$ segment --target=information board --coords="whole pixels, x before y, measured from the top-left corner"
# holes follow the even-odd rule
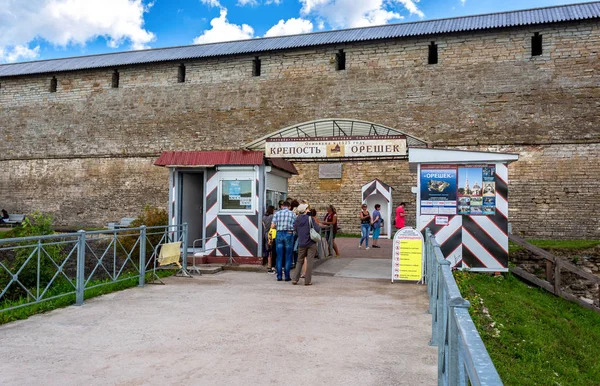
[[[491,164],[451,165],[422,165],[420,176],[420,215],[494,215],[496,210],[495,165]]]
[[[401,280],[418,281],[422,280],[423,270],[423,237],[421,233],[410,227],[405,227],[396,232],[394,237],[393,244],[392,273],[392,282]]]
[[[457,212],[457,201],[456,197],[457,189],[457,169],[456,165],[423,165],[421,168],[420,182],[421,190],[421,214],[448,215],[455,215]]]
[[[322,137],[272,138],[266,139],[265,148],[265,155],[269,158],[308,158],[312,159],[335,158],[395,157],[405,157],[407,154],[407,141],[405,136],[401,135],[381,135],[377,136]]]

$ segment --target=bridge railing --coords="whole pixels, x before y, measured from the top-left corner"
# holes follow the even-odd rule
[[[502,385],[502,382],[468,311],[470,303],[462,297],[451,270],[450,262],[445,259],[435,238],[427,227],[426,231],[425,254],[425,279],[428,287],[429,301],[429,311],[432,315],[432,337],[430,345],[438,347],[438,385]]]
[[[146,273],[151,273],[153,279],[157,278],[156,271],[160,245],[171,242],[181,241],[184,257],[187,252],[187,223],[178,225],[128,228],[46,235],[4,239],[0,239],[0,313],[64,297],[75,296],[75,303],[79,305],[83,304],[86,290],[130,280],[137,278],[139,287],[145,285]],[[186,259],[183,259],[183,272],[186,268]]]

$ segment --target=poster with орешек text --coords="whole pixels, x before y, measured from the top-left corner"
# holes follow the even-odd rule
[[[420,195],[420,200],[421,214],[426,215],[453,215],[457,214],[457,169],[456,165],[422,165],[420,175],[420,184],[421,188]]]

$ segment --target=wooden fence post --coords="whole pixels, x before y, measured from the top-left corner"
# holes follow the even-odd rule
[[[561,283],[561,271],[560,273],[561,265],[561,260],[557,258],[555,262],[554,273],[554,285],[555,293],[557,296],[561,296],[562,292],[560,287]]]
[[[552,261],[548,260],[546,260],[546,279],[549,283],[553,283],[553,273],[554,269]]]

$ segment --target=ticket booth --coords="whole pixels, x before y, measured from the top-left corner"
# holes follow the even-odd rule
[[[508,168],[510,163],[518,160],[518,154],[419,148],[409,150],[409,164],[412,171],[417,173],[417,222],[419,230],[424,231],[428,227],[436,238],[446,259],[450,261],[453,267],[475,271],[500,272],[508,272],[508,224],[509,220],[508,181]]]
[[[262,263],[263,233],[261,220],[267,205],[276,199],[287,196],[287,180],[297,172],[293,164],[283,159],[272,160],[264,158],[264,152],[254,151],[207,151],[203,152],[163,152],[154,165],[169,168],[169,218],[171,224],[188,223],[188,251],[193,252],[205,252],[208,262],[222,263],[227,261],[230,245],[236,261],[246,263]]]

